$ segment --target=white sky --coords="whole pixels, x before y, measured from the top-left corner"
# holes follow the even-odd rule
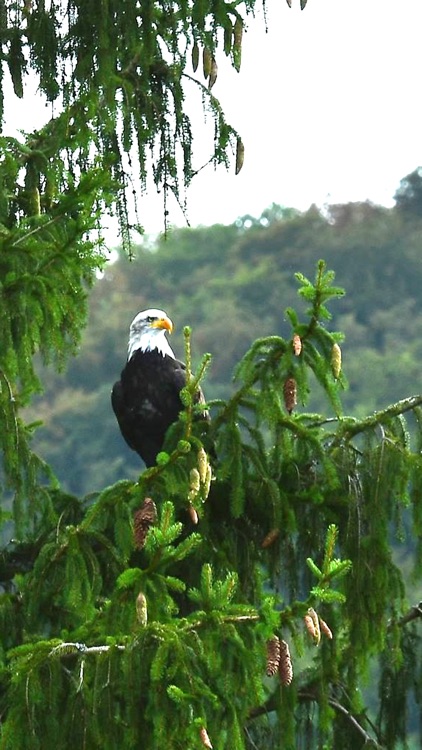
[[[211,168],[200,174],[193,183],[188,196],[189,219],[192,225],[230,222],[247,213],[257,216],[272,202],[305,210],[313,202],[319,205],[368,199],[384,205],[393,205],[392,197],[402,178],[422,163],[422,131],[421,62],[422,0],[309,0],[305,10],[301,12],[299,0],[293,0],[290,11],[285,0],[267,0],[268,34],[261,19],[251,20],[245,39],[240,73],[223,69],[212,91],[220,98],[229,120],[241,134],[245,145],[245,160],[243,170],[236,176],[222,168],[215,173]]]
[[[292,0],[291,10],[284,0],[266,0],[268,33],[261,13],[248,19],[248,30],[243,41],[241,73],[231,70],[222,50],[217,58],[219,73],[213,92],[220,100],[228,120],[240,133],[245,145],[245,162],[239,176],[221,166],[216,172],[211,165],[195,178],[188,193],[188,215],[191,226],[228,223],[245,214],[259,216],[272,202],[305,210],[312,203],[319,205],[368,199],[384,205],[392,205],[392,198],[401,178],[422,164],[421,34],[422,26],[422,0],[310,0],[302,12],[299,0]],[[140,201],[141,221],[148,233],[159,232],[164,227],[162,198],[153,189]],[[205,140],[213,136],[202,127],[203,117],[199,98],[194,132],[195,166],[201,165]],[[25,102],[18,102],[13,116],[26,131],[32,113]],[[185,226],[182,213],[175,203],[169,206],[171,224]]]

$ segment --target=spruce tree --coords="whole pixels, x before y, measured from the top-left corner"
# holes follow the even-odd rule
[[[421,605],[408,606],[403,577],[393,557],[392,538],[420,537],[420,397],[410,397],[360,421],[341,414],[340,389],[346,384],[341,365],[340,334],[328,332],[328,302],[342,293],[321,260],[313,282],[298,273],[299,292],[310,304],[304,321],[291,309],[286,311],[293,331],[289,340],[275,335],[256,341],[239,364],[235,376],[238,388],[229,400],[211,403],[213,417],[205,448],[195,434],[193,395],[209,363],[206,355],[197,372],[190,371],[190,330],[185,331],[188,378],[180,421],[171,428],[156,465],[142,473],[136,483],[125,481],[81,500],[65,494],[55,484],[38,484],[35,475],[33,493],[19,502],[31,511],[31,523],[20,523],[16,538],[3,548],[1,613],[3,626],[2,725],[0,748],[71,747],[215,747],[228,748],[269,747],[395,747],[407,738],[409,701],[418,701],[420,688],[420,644],[416,634]],[[311,387],[322,387],[327,396],[329,416],[304,412],[297,405],[305,403]],[[365,680],[369,672],[378,686],[378,700],[373,687],[366,697]],[[414,545],[415,572],[421,551]]]
[[[17,96],[23,95],[27,68],[37,71],[40,88],[61,110],[41,130],[18,139],[2,136],[0,227],[1,257],[0,410],[3,459],[2,547],[0,560],[1,674],[0,749],[97,748],[231,748],[398,747],[409,740],[421,696],[420,603],[409,601],[395,550],[410,543],[416,576],[421,572],[421,396],[411,396],[361,420],[342,414],[341,391],[346,385],[341,360],[341,333],[329,331],[329,306],[342,292],[321,260],[313,281],[298,273],[299,294],[309,304],[304,318],[287,309],[291,335],[257,339],[236,367],[234,395],[209,404],[213,420],[204,443],[196,433],[193,395],[211,363],[207,354],[195,370],[190,357],[191,331],[184,330],[188,377],[180,420],[170,430],[156,466],[142,472],[136,482],[124,481],[81,499],[64,493],[50,469],[30,450],[34,424],[25,425],[20,412],[41,385],[35,373],[35,354],[60,367],[77,346],[86,315],[87,289],[105,260],[93,233],[106,206],[119,212],[123,242],[129,243],[126,196],[129,159],[136,145],[141,179],[146,177],[146,153],[156,145],[153,168],[156,184],[179,195],[179,153],[182,157],[182,182],[192,178],[190,123],[184,110],[182,79],[190,53],[195,67],[201,51],[207,84],[199,83],[216,119],[214,160],[225,162],[232,144],[240,170],[243,150],[238,135],[227,124],[211,91],[219,46],[240,66],[242,18],[236,4],[121,2],[0,4],[3,52]],[[320,387],[327,397],[327,414],[314,414],[305,410],[312,389]]]

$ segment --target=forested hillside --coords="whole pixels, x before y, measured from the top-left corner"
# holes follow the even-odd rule
[[[336,305],[329,328],[346,333],[343,347],[344,369],[350,387],[343,400],[348,413],[363,415],[419,391],[422,356],[422,263],[422,169],[418,169],[400,183],[392,210],[362,202],[328,207],[323,213],[312,206],[306,213],[273,205],[259,217],[242,216],[234,225],[178,229],[155,241],[146,239],[131,262],[123,253],[116,262],[110,263],[90,294],[90,319],[79,354],[63,374],[43,373],[44,393],[32,407],[34,416],[44,419],[34,438],[35,448],[53,467],[62,483],[71,492],[82,495],[124,477],[136,477],[142,465],[124,444],[110,407],[110,389],[125,362],[128,327],[135,314],[144,307],[156,306],[165,309],[175,322],[176,330],[172,342],[175,352],[183,358],[183,326],[191,325],[194,359],[209,351],[213,357],[205,385],[208,400],[230,394],[234,366],[256,338],[270,334],[287,334],[284,308],[303,304],[297,298],[296,270],[312,277],[317,259],[323,258],[336,273],[336,281],[347,293]],[[306,409],[320,409],[320,405],[314,400]]]

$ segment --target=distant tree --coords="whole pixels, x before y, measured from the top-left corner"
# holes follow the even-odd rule
[[[190,51],[195,68],[201,51],[207,86],[198,84],[215,117],[214,161],[225,162],[232,146],[241,167],[242,145],[210,92],[216,73],[216,52],[221,42],[236,67],[240,65],[242,17],[236,3],[112,2],[0,4],[3,53],[17,97],[23,96],[27,69],[38,72],[40,90],[61,109],[40,131],[18,139],[3,136],[0,142],[0,240],[1,244],[0,411],[3,460],[2,548],[0,558],[0,660],[1,750],[149,748],[264,748],[394,746],[408,740],[407,707],[421,699],[419,605],[407,608],[402,577],[391,551],[391,535],[405,536],[407,523],[416,540],[421,539],[421,397],[413,396],[362,420],[342,416],[339,389],[346,384],[341,369],[340,333],[329,333],[327,303],[342,294],[321,261],[314,282],[299,273],[299,292],[310,308],[303,319],[289,308],[290,335],[258,337],[237,367],[235,393],[214,403],[209,456],[195,433],[193,395],[206,370],[207,356],[192,374],[189,329],[184,332],[188,379],[181,418],[170,431],[156,467],[80,499],[62,489],[50,468],[30,450],[34,425],[23,422],[21,410],[40,387],[33,355],[61,367],[78,344],[87,313],[87,289],[105,260],[92,236],[105,206],[118,211],[123,243],[129,245],[126,192],[132,147],[137,154],[140,180],[146,179],[150,149],[155,183],[179,197],[179,181],[192,178],[191,133],[181,82]],[[297,400],[308,401],[310,372],[328,399],[329,414],[295,413]],[[379,688],[379,701],[367,708],[362,685],[370,669]],[[57,436],[71,473],[73,444],[69,433]],[[421,553],[415,543],[415,571],[420,574]],[[245,2],[243,12],[252,11],[254,2]],[[82,413],[87,402],[81,394],[79,408]],[[92,438],[87,424],[86,452]],[[413,419],[412,439],[406,426]]]
[[[397,209],[403,212],[422,218],[422,167],[419,167],[401,180],[400,185],[394,196]]]

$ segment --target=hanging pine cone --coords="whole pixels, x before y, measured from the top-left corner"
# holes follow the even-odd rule
[[[210,490],[212,478],[212,471],[211,466],[212,465],[208,464],[207,469],[205,480],[203,485],[202,494],[203,500],[207,500]]]
[[[295,356],[299,356],[302,350],[302,342],[300,337],[298,334],[294,334],[293,339],[292,338],[293,349]]]
[[[276,528],[274,528],[265,536],[261,544],[262,548],[266,548],[272,545],[280,535],[280,529]]]
[[[217,79],[218,69],[217,63],[214,57],[215,56],[212,56],[210,72],[209,76],[208,89],[211,90],[211,89],[214,85]]]
[[[286,379],[284,384],[283,391],[285,406],[290,415],[297,403],[297,385],[295,379],[290,377]]]
[[[189,486],[188,499],[191,503],[197,496],[200,490],[201,483],[200,480],[200,475],[198,469],[192,468],[189,475]]]
[[[312,617],[309,615],[305,615],[303,619],[304,619],[304,623],[307,631],[314,640],[316,636],[316,632],[314,623]]]
[[[223,46],[226,57],[230,54],[232,47],[233,28],[232,28],[231,24],[227,24],[224,29]]]
[[[235,69],[239,72],[241,66],[242,46],[243,24],[242,19],[238,16],[236,19],[233,30],[233,56]]]
[[[319,622],[320,630],[328,639],[332,640],[333,636],[333,634],[330,628],[326,622],[321,618],[319,616]]]
[[[272,638],[267,641],[267,653],[266,672],[267,676],[271,677],[275,675],[279,669],[280,659],[280,640],[277,636],[273,636]]]
[[[146,536],[150,527],[156,523],[157,517],[157,510],[155,504],[151,498],[147,497],[144,501],[142,507],[137,510],[134,515],[134,537],[135,547],[138,549],[142,549],[145,543]]]
[[[319,645],[321,637],[320,625],[320,621],[318,616],[314,609],[310,607],[307,612],[304,618],[305,625],[308,632],[311,636],[317,645]]]
[[[136,610],[137,620],[139,624],[144,628],[147,624],[148,617],[147,606],[147,601],[144,594],[141,590],[137,596],[136,603]]]
[[[193,72],[196,72],[199,62],[199,47],[196,41],[195,41],[193,46],[191,55]]]
[[[37,186],[34,186],[27,190],[28,200],[28,211],[27,216],[40,216],[41,212],[40,192]]]
[[[198,468],[200,481],[203,485],[205,483],[207,475],[207,471],[209,464],[208,457],[206,452],[202,446],[198,452],[197,460],[198,464]]]
[[[293,668],[288,643],[281,639],[280,646],[280,656],[279,673],[281,684],[288,687],[291,683],[293,678]]]
[[[208,748],[208,750],[212,750],[213,747],[210,740],[209,736],[205,727],[201,727],[200,732],[200,738],[205,748]]]
[[[239,136],[237,139],[236,151],[235,174],[237,175],[241,170],[243,166],[244,161],[245,149],[244,144]]]
[[[332,346],[331,355],[331,366],[333,375],[335,379],[338,379],[341,371],[342,361],[342,354],[340,346],[336,343]]]
[[[191,522],[195,525],[197,525],[199,520],[198,514],[196,510],[193,505],[189,502],[188,508],[188,512]]]
[[[212,64],[212,55],[209,49],[210,48],[204,47],[203,50],[202,63],[203,61],[203,74],[205,79],[208,79],[210,75]]]

